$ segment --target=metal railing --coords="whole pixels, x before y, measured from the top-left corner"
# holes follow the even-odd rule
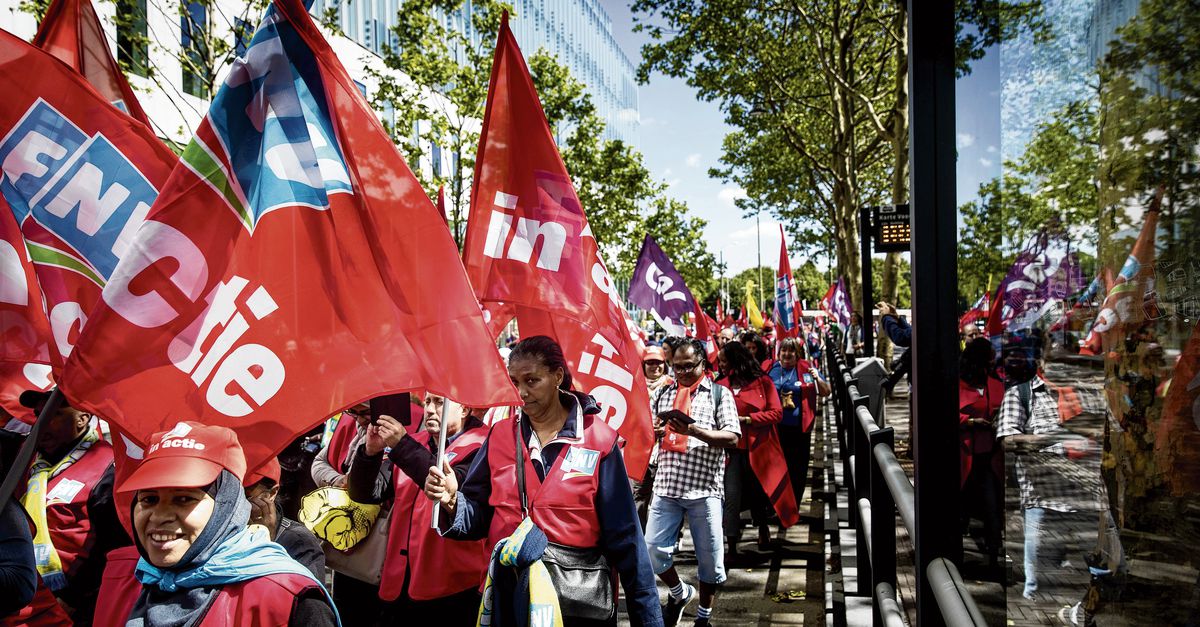
[[[894,454],[894,430],[890,427],[882,427],[868,409],[869,397],[862,395],[837,343],[827,337],[824,362],[832,388],[837,434],[849,504],[848,523],[854,527],[857,547],[857,590],[846,593],[872,598],[873,625],[895,627],[905,624],[904,613],[896,598],[896,532],[895,517],[897,510],[910,537],[915,537],[917,528],[914,487]],[[927,565],[925,573],[931,583],[936,603],[945,624],[954,627],[987,625],[953,563],[945,558],[936,558]]]

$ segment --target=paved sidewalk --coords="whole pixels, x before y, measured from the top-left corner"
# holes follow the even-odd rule
[[[726,565],[728,579],[719,593],[712,622],[716,626],[765,627],[780,625],[826,625],[825,582],[826,561],[824,529],[826,509],[822,501],[812,499],[822,495],[825,451],[823,426],[818,422],[813,440],[813,465],[804,499],[801,505],[801,523],[783,532],[774,526],[774,546],[770,552],[760,552],[756,547],[757,534],[749,529],[743,535],[736,561]],[[685,530],[680,550],[676,554],[675,564],[684,580],[694,584],[696,580],[696,560],[689,534]],[[695,619],[696,603],[686,609],[680,625],[689,627]],[[789,593],[797,600],[775,601],[774,596]],[[620,625],[625,626],[629,623],[622,609]],[[665,601],[666,589],[659,582],[660,594]]]

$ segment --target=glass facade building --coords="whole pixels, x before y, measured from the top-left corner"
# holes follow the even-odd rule
[[[1177,625],[1200,623],[1200,373],[1200,178],[1200,70],[1196,60],[1200,15],[1194,3],[1181,0],[1046,0],[1037,19],[1014,19],[999,26],[1012,34],[960,78],[957,93],[960,187],[959,300],[969,302],[990,286],[992,298],[1003,299],[998,318],[979,325],[997,349],[996,374],[1005,384],[995,423],[995,474],[1001,488],[1003,543],[979,536],[980,550],[1009,561],[1005,606],[1008,624]],[[990,516],[980,491],[965,483],[962,507],[974,516]],[[963,481],[990,478],[991,469]]]
[[[526,58],[542,49],[557,57],[571,72],[574,77],[586,85],[600,116],[606,124],[606,138],[621,140],[634,146],[638,145],[638,88],[633,65],[620,48],[612,32],[612,20],[598,0],[515,0],[511,27]],[[377,54],[387,46],[396,46],[395,38],[391,33],[400,4],[400,0],[374,0],[338,3],[334,0],[316,0],[311,11],[320,16],[336,5],[341,28],[349,38]],[[472,6],[470,1],[464,3],[464,9],[443,17],[451,27],[475,39],[470,22],[466,17]]]

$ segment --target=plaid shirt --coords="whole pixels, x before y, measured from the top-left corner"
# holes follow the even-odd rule
[[[1027,411],[1020,397],[1019,385],[1007,389],[1003,398],[997,422],[997,438],[1023,434],[1063,436],[1037,450],[1024,446],[1007,446],[1006,451],[1014,460],[1021,504],[1024,508],[1039,507],[1061,512],[1094,511],[1100,506],[1102,491],[1098,454],[1091,454],[1077,460],[1067,458],[1064,441],[1075,438],[1061,426],[1056,396],[1039,376],[1032,381],[1030,400],[1031,411]]]
[[[707,497],[724,498],[725,450],[711,447],[697,438],[688,437],[688,452],[682,453],[659,448],[658,466],[653,485],[653,492],[655,496],[682,499],[695,499]],[[723,430],[742,435],[732,391],[725,388],[722,392],[720,408],[714,408],[713,388],[716,384],[706,376],[701,382],[692,398],[690,415],[696,422],[696,427],[711,430]],[[678,390],[678,383],[671,383],[652,399],[654,414],[671,409]]]

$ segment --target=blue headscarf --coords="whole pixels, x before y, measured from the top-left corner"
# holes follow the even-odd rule
[[[291,558],[281,546],[271,541],[265,529],[247,527],[251,509],[240,482],[231,472],[224,471],[207,490],[215,501],[212,515],[195,541],[177,564],[168,568],[157,568],[146,559],[146,553],[135,532],[135,542],[141,556],[134,574],[142,585],[142,590],[126,623],[127,627],[184,627],[197,624],[224,585],[245,581],[272,574],[292,574],[304,576],[318,584],[337,617],[336,608],[324,587],[309,570]]]

